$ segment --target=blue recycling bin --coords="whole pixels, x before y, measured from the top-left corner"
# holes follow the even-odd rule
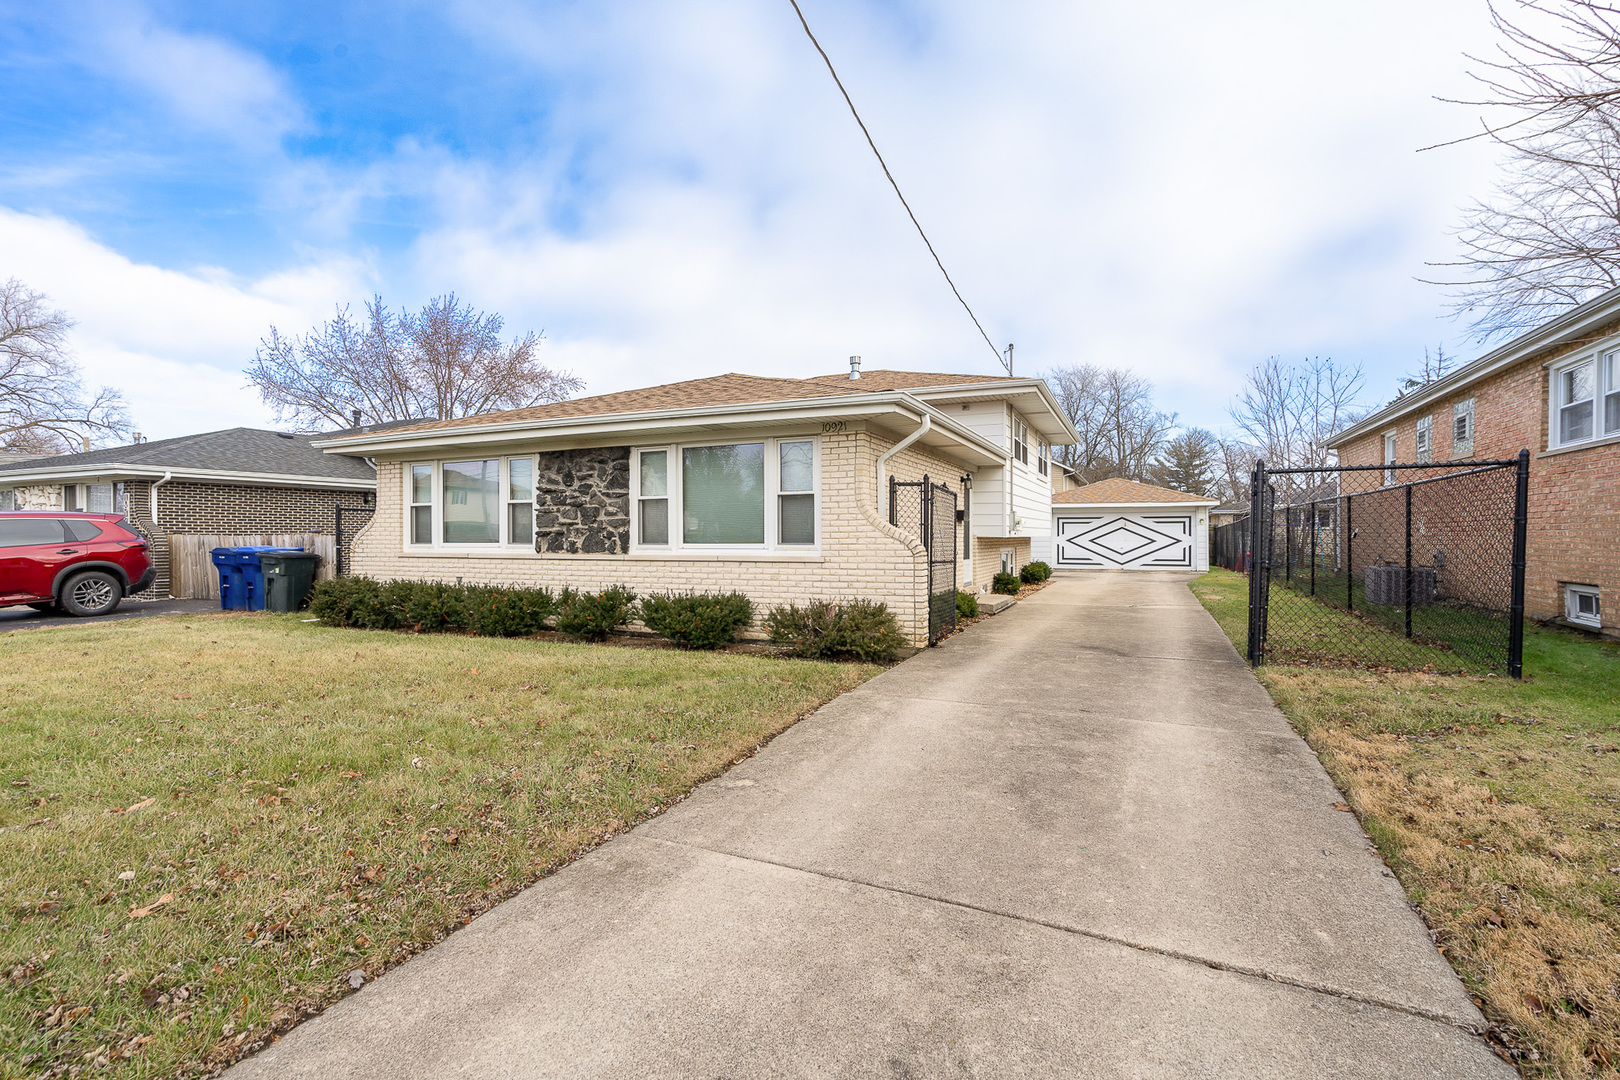
[[[304,549],[273,546],[242,546],[238,547],[221,547],[212,549],[211,557],[220,574],[220,600],[222,610],[265,610],[265,586],[259,555],[263,552],[300,551]]]

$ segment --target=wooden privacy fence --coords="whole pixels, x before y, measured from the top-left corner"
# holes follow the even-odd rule
[[[335,536],[303,533],[299,534],[261,534],[249,535],[181,534],[169,536],[171,592],[174,597],[218,599],[218,572],[211,559],[211,551],[216,547],[269,546],[305,549],[321,556],[316,575],[317,581],[334,577],[336,549]]]

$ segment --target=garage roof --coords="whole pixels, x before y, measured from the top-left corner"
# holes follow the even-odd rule
[[[1123,478],[1111,478],[1053,494],[1052,500],[1055,505],[1097,505],[1114,506],[1134,504],[1161,505],[1181,503],[1214,506],[1219,500]]]

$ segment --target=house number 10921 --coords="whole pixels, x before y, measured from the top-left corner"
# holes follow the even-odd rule
[[[821,429],[822,434],[836,434],[846,432],[847,421],[837,420],[839,421],[826,421],[822,422]]]

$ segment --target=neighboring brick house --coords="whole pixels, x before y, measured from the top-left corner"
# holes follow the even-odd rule
[[[1345,465],[1513,458],[1524,447],[1531,451],[1525,611],[1530,617],[1620,636],[1620,290],[1616,288],[1505,344],[1454,372],[1400,398],[1335,437],[1330,444]]]
[[[150,542],[157,574],[147,596],[169,596],[179,574],[171,574],[171,556],[179,536],[252,537],[295,534],[329,536],[334,534],[337,505],[357,510],[344,526],[357,532],[374,500],[375,470],[363,457],[329,455],[311,446],[311,436],[247,428],[233,429],[85,452],[0,463],[0,500],[17,510],[75,510],[123,513]],[[180,591],[208,596],[203,588],[189,584]]]
[[[353,571],[383,579],[463,580],[591,589],[622,582],[643,593],[666,590],[741,590],[760,610],[788,601],[863,597],[886,602],[916,645],[929,637],[929,557],[915,529],[889,521],[889,479],[943,483],[958,497],[956,582],[963,588],[983,587],[1004,558],[1015,571],[1028,561],[1031,538],[1050,528],[1049,447],[1076,438],[1043,380],[856,370],[849,375],[796,379],[728,375],[499,413],[330,439],[318,444],[330,453],[365,454],[378,465],[377,513],[355,542]]]

